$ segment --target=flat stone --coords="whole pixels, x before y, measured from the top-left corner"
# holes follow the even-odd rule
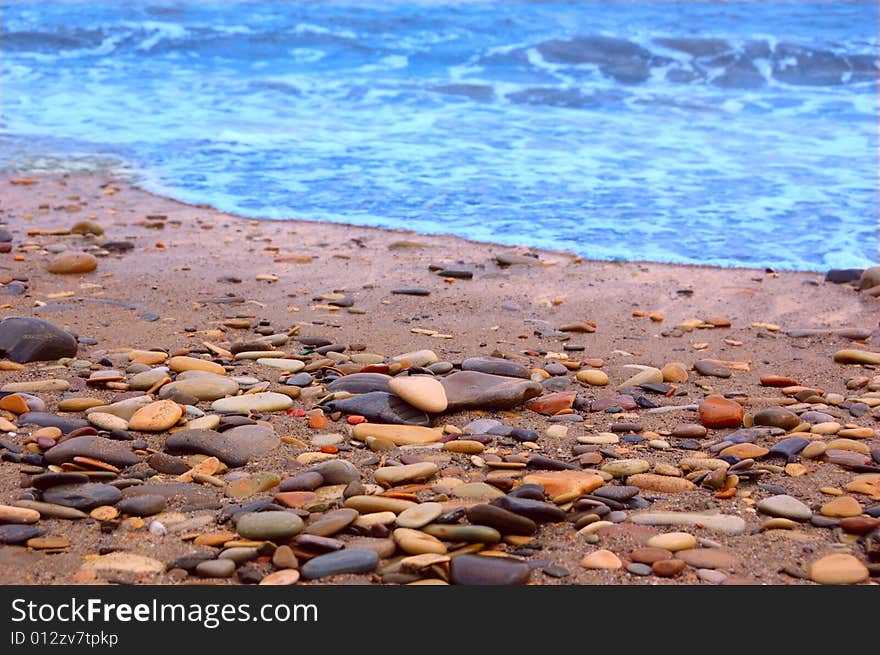
[[[275,487],[279,484],[280,480],[279,476],[273,473],[265,472],[257,472],[252,475],[234,480],[228,484],[225,490],[225,495],[230,498],[247,498],[259,493],[267,491]]]
[[[548,522],[555,523],[564,521],[566,517],[565,512],[561,509],[553,504],[529,498],[518,497],[507,495],[491,500],[491,504],[524,517],[526,517],[537,523],[544,523]]]
[[[236,530],[244,538],[258,540],[270,540],[290,538],[300,533],[304,526],[302,519],[294,513],[282,511],[267,511],[265,512],[246,512],[236,516]]]
[[[226,430],[222,433],[228,442],[236,449],[238,453],[250,459],[260,457],[271,452],[280,445],[281,441],[274,429],[265,425],[243,425]]]
[[[868,580],[869,574],[867,567],[853,555],[841,553],[837,553],[822,557],[812,562],[809,567],[809,576],[812,581],[820,584],[839,585],[857,584]]]
[[[204,561],[196,565],[195,570],[196,575],[207,578],[226,578],[230,577],[235,573],[236,567],[236,562],[228,558],[223,558]]]
[[[322,479],[322,484],[332,485],[347,484],[354,481],[360,480],[360,473],[357,468],[351,462],[340,459],[336,459],[317,464],[308,472],[300,474],[304,476],[310,472],[319,474]]]
[[[429,413],[441,413],[446,410],[448,403],[443,385],[435,378],[431,376],[416,376],[404,376],[393,378],[389,383],[389,389],[407,403],[419,410]]]
[[[380,496],[360,495],[348,497],[344,503],[345,507],[354,509],[363,514],[386,511],[390,511],[399,514],[405,510],[416,505],[413,501]]]
[[[456,585],[485,585],[498,586],[523,585],[528,582],[531,570],[528,563],[511,558],[463,554],[452,558],[450,569],[450,581]]]
[[[114,577],[119,575],[132,576],[139,578],[156,576],[165,572],[165,564],[158,560],[133,553],[117,551],[85,561],[80,570],[92,571],[100,575]]]
[[[127,430],[129,426],[128,421],[112,414],[101,412],[88,413],[88,422],[92,425],[99,429],[108,431],[119,430]]]
[[[286,568],[269,574],[260,580],[259,585],[281,586],[294,585],[299,581],[301,574],[298,570]]]
[[[608,375],[603,371],[596,369],[584,369],[576,372],[576,378],[578,381],[586,383],[592,386],[606,386],[609,382]]]
[[[86,397],[75,397],[71,398],[66,398],[61,400],[58,405],[58,412],[77,412],[84,411],[93,407],[104,405],[104,401],[96,398]]]
[[[847,364],[863,364],[876,365],[880,364],[880,353],[851,349],[844,349],[836,352],[834,356],[834,361],[838,363]]]
[[[67,380],[59,379],[44,379],[44,380],[10,383],[4,384],[0,389],[0,391],[7,392],[62,392],[70,390],[70,384]]]
[[[345,507],[322,515],[319,519],[308,524],[303,531],[306,534],[328,537],[337,533],[343,530],[357,520],[359,513],[357,510]]]
[[[467,508],[467,520],[474,525],[484,525],[495,529],[502,534],[525,535],[533,535],[537,530],[537,524],[530,519],[496,506],[487,504],[480,504]]]
[[[475,482],[458,485],[452,491],[453,497],[469,500],[488,500],[503,497],[504,493],[497,487],[481,482]]]
[[[393,357],[391,361],[398,362],[407,362],[414,367],[426,367],[438,362],[439,358],[435,352],[427,349],[404,353]]]
[[[674,553],[678,551],[697,548],[697,538],[690,534],[685,532],[671,532],[669,533],[659,534],[649,538],[646,542],[647,547],[664,549]]]
[[[714,530],[730,535],[742,535],[745,531],[747,525],[741,517],[722,514],[709,514],[686,512],[644,512],[630,514],[630,520],[637,525],[658,526],[701,526],[710,530]]]
[[[763,499],[757,503],[757,509],[761,512],[768,515],[778,517],[799,521],[808,521],[812,516],[812,512],[809,507],[797,499],[788,495],[782,494]]]
[[[440,503],[434,502],[424,502],[406,509],[399,514],[396,518],[396,522],[397,526],[404,528],[418,529],[432,522],[443,513],[443,507]]]
[[[45,530],[31,524],[6,524],[0,526],[0,544],[17,544],[24,543],[33,538],[38,537],[44,534]]]
[[[205,373],[205,374],[184,379],[179,378],[171,383],[164,385],[159,392],[159,399],[165,399],[177,394],[185,394],[196,398],[200,401],[212,401],[236,394],[239,389],[239,384],[229,377]]]
[[[713,395],[705,398],[699,406],[699,411],[700,421],[706,428],[736,428],[741,425],[743,417],[743,407],[738,403],[727,399],[721,396]]]
[[[734,456],[740,459],[758,459],[767,455],[770,451],[768,449],[753,443],[742,443],[730,446],[720,451],[719,455],[722,457]]]
[[[509,409],[520,405],[529,399],[541,395],[543,388],[540,383],[519,378],[498,376],[476,371],[459,371],[439,379],[444,388],[448,402],[447,410],[452,412],[469,409]]]
[[[603,471],[615,477],[624,477],[641,473],[650,470],[650,463],[642,459],[618,459],[613,460],[602,466]]]
[[[701,375],[722,378],[731,378],[732,372],[728,367],[712,360],[702,359],[694,362],[694,369]]]
[[[226,376],[226,371],[223,366],[214,362],[208,360],[186,356],[175,356],[167,360],[167,366],[173,371],[180,373],[180,372],[197,370],[222,376]]]
[[[652,566],[653,573],[659,577],[669,578],[678,576],[684,569],[686,565],[685,561],[675,558],[655,562]]]
[[[151,516],[159,513],[165,510],[166,502],[165,496],[153,494],[145,495],[123,499],[117,503],[117,509],[124,514],[135,516]]]
[[[738,562],[738,558],[732,554],[719,548],[697,548],[693,549],[680,550],[676,553],[676,557],[690,566],[700,569],[728,569],[733,567]]]
[[[182,430],[168,436],[165,443],[165,448],[171,452],[196,453],[216,457],[228,466],[237,467],[246,465],[249,459],[248,453],[243,448],[240,440],[228,438],[225,433],[220,433],[209,430]]]
[[[819,512],[824,516],[838,518],[856,517],[861,515],[863,510],[861,505],[857,499],[851,496],[840,496],[822,505]]]
[[[630,554],[630,558],[635,562],[650,565],[655,562],[673,558],[673,552],[665,548],[653,547],[643,547],[633,550]]]
[[[88,514],[74,508],[55,504],[36,501],[24,500],[14,501],[16,506],[26,508],[38,512],[39,516],[43,518],[56,518],[64,520],[76,520],[88,518]]]
[[[342,391],[357,394],[364,394],[377,391],[386,392],[390,392],[390,386],[391,376],[379,373],[356,373],[338,378],[326,386],[327,390],[334,393]]]
[[[308,580],[317,579],[347,573],[368,573],[374,571],[379,563],[379,556],[374,550],[366,548],[345,548],[345,549],[316,557],[311,559],[302,566],[301,570],[302,578]]]
[[[554,499],[572,497],[591,492],[604,484],[604,479],[597,474],[579,470],[562,470],[556,471],[533,473],[523,477],[524,484],[536,484],[543,487],[548,496]]]
[[[89,408],[86,412],[87,416],[97,413],[110,414],[128,422],[139,409],[152,403],[153,399],[147,395],[141,395],[132,397],[107,405]]]
[[[576,391],[547,394],[533,400],[527,404],[527,409],[548,416],[552,416],[564,410],[570,410],[577,395]]]
[[[672,431],[672,436],[678,438],[695,439],[699,439],[703,438],[707,435],[708,431],[705,426],[698,424],[684,424],[675,427]]]
[[[687,369],[683,364],[676,362],[665,364],[661,370],[663,378],[662,382],[671,383],[680,383],[687,382],[689,378]]]
[[[305,471],[286,479],[281,482],[279,488],[282,492],[305,491],[312,491],[324,484],[324,479],[322,474],[318,471]]]
[[[45,502],[74,508],[80,510],[88,510],[103,505],[115,505],[123,496],[117,487],[101,483],[87,483],[85,484],[59,485],[50,488],[43,492],[43,498]]]
[[[502,536],[496,529],[482,525],[440,524],[434,523],[422,528],[422,531],[432,536],[446,541],[475,543],[494,544],[500,542]]]
[[[447,550],[446,546],[437,538],[419,530],[400,527],[394,530],[393,537],[395,542],[403,552],[412,555],[418,555],[431,553],[436,554],[445,554]]]
[[[394,486],[406,482],[427,480],[438,472],[438,466],[432,462],[422,462],[418,463],[400,466],[388,466],[379,468],[374,471],[374,479],[379,483],[388,486]]]
[[[790,437],[779,441],[773,444],[767,454],[770,457],[782,457],[791,462],[796,461],[797,457],[809,444],[810,440],[799,437]]]
[[[760,410],[756,413],[753,418],[755,425],[767,426],[780,428],[788,431],[796,427],[801,421],[797,414],[784,408],[778,407],[771,407]]]
[[[66,357],[75,357],[78,349],[77,342],[71,334],[41,319],[26,317],[9,317],[0,321],[0,357],[9,359],[18,363],[55,360]]]
[[[74,457],[86,457],[104,462],[122,468],[136,464],[141,460],[125,442],[112,440],[97,436],[86,435],[65,440],[45,452],[44,456],[47,462],[58,465],[67,462],[72,462]]]
[[[462,371],[475,371],[498,376],[530,379],[530,372],[528,368],[522,364],[517,362],[501,358],[491,357],[472,357],[464,360],[461,365]]]
[[[419,426],[397,425],[370,423],[362,423],[354,426],[351,436],[363,442],[370,436],[388,440],[399,446],[404,445],[415,445],[438,442],[443,438],[443,430],[439,428],[431,428]]]
[[[293,401],[289,396],[274,392],[260,392],[215,400],[211,406],[214,411],[222,413],[233,413],[264,412],[283,411],[293,406]]]
[[[692,482],[684,478],[661,475],[650,473],[642,473],[627,477],[627,483],[640,489],[665,493],[682,493],[696,490],[698,488]]]
[[[363,416],[369,421],[386,424],[430,426],[430,417],[422,410],[418,409],[399,397],[387,392],[374,391],[347,398],[331,401],[325,405],[332,411],[339,411],[346,414]]]
[[[663,375],[661,371],[655,367],[645,366],[639,372],[625,380],[616,387],[619,390],[626,389],[632,387],[637,387],[643,384],[659,383],[663,383]]]
[[[140,408],[134,414],[128,424],[128,428],[135,431],[152,432],[160,432],[168,430],[178,422],[183,414],[183,408],[172,400],[160,400]]]
[[[581,565],[588,570],[614,570],[622,568],[623,564],[619,557],[612,552],[606,549],[602,549],[593,552],[585,556],[581,560]]]
[[[40,518],[40,513],[35,510],[22,507],[4,505],[0,505],[0,523],[6,523],[25,524],[36,523]]]

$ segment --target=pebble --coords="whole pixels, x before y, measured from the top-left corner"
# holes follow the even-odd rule
[[[584,556],[581,560],[581,565],[588,570],[614,570],[622,568],[623,564],[619,557],[609,550],[601,549]]]
[[[646,564],[638,563],[634,562],[630,563],[626,566],[626,571],[634,575],[643,576],[647,576],[652,575],[653,571],[652,567]]]
[[[166,431],[175,425],[181,418],[183,414],[183,408],[172,400],[161,400],[149,404],[137,410],[129,421],[128,428],[135,431],[154,432]]]
[[[302,519],[294,513],[282,511],[268,511],[264,512],[249,512],[241,514],[236,517],[236,530],[243,537],[256,540],[269,540],[290,538],[301,532],[304,526]]]
[[[388,497],[364,495],[359,495],[347,498],[344,503],[345,507],[354,509],[363,514],[377,512],[390,511],[399,514],[406,509],[417,505],[412,501]]]
[[[663,549],[674,553],[678,551],[692,549],[696,548],[698,543],[696,537],[687,532],[672,532],[652,536],[645,542],[647,547]]]
[[[592,472],[579,470],[560,470],[556,471],[533,473],[525,476],[522,481],[526,484],[540,485],[551,499],[570,499],[579,495],[589,493],[603,485],[605,481],[603,477]]]
[[[441,413],[446,410],[448,403],[443,385],[436,378],[429,376],[416,376],[393,377],[389,383],[390,390],[415,408],[428,413]]]
[[[812,581],[820,584],[839,585],[857,584],[866,581],[869,576],[869,571],[862,562],[851,554],[837,553],[822,557],[812,562],[809,567],[809,576]]]
[[[202,371],[222,376],[226,376],[226,371],[223,366],[214,362],[208,360],[186,356],[174,356],[167,360],[167,366],[173,371],[178,373],[188,371]]]
[[[684,569],[687,564],[683,561],[673,557],[672,559],[662,560],[653,563],[651,568],[654,574],[660,577],[670,578],[678,576]]]
[[[401,512],[396,519],[396,524],[403,528],[418,529],[432,522],[443,513],[443,507],[440,503],[434,502],[425,502],[408,508]]]
[[[880,365],[880,353],[851,349],[838,350],[834,355],[834,361],[838,363],[849,364],[857,364]]]
[[[282,569],[269,574],[262,578],[258,584],[260,585],[283,586],[296,584],[299,580],[301,575],[298,570],[287,568],[282,568]]]
[[[742,424],[743,414],[743,407],[738,403],[727,399],[721,396],[708,396],[699,404],[699,414],[702,425],[708,428],[737,428]]]
[[[141,461],[139,456],[135,454],[125,442],[108,439],[99,436],[86,435],[70,438],[57,444],[45,452],[44,456],[47,462],[58,465],[67,462],[72,462],[74,457],[86,457],[104,462],[122,468],[134,465]]]
[[[627,478],[627,483],[640,489],[665,493],[680,493],[693,491],[697,489],[696,485],[691,481],[681,477],[674,477],[667,475],[661,475],[650,473],[641,473]]]
[[[93,558],[87,561],[82,565],[81,570],[94,572],[100,575],[110,577],[114,579],[118,576],[131,576],[135,578],[150,577],[164,573],[166,569],[165,564],[156,559],[133,553],[121,551],[116,551],[111,553]]]
[[[610,462],[602,466],[601,470],[615,477],[623,477],[646,472],[650,469],[650,463],[642,459],[618,459]]]
[[[87,273],[95,270],[98,266],[98,261],[93,255],[86,253],[71,253],[61,255],[52,259],[49,263],[47,267],[48,272],[54,274],[78,274]]]
[[[728,367],[712,360],[704,359],[694,362],[694,369],[701,375],[722,378],[731,378],[732,372]]]
[[[727,569],[731,568],[738,562],[738,558],[732,554],[719,548],[697,548],[681,550],[676,553],[676,557],[692,567],[700,569]]]
[[[258,392],[260,393],[248,394],[215,400],[210,407],[215,411],[222,413],[238,413],[283,411],[293,406],[293,400],[288,396],[274,392]]]
[[[635,562],[650,565],[655,562],[673,558],[673,552],[665,548],[653,547],[644,547],[633,550],[630,554],[630,558]]]
[[[88,510],[103,505],[113,505],[121,499],[121,491],[116,487],[108,484],[98,483],[87,483],[85,484],[68,484],[55,486],[43,492],[43,500],[46,502],[82,510]]]
[[[360,479],[360,472],[352,463],[345,460],[338,459],[330,461],[323,462],[316,465],[309,471],[300,475],[304,476],[310,473],[316,473],[321,476],[322,484],[332,485],[347,484]],[[303,478],[301,479],[312,480],[312,478]],[[298,474],[297,478],[301,478]]]
[[[393,535],[394,540],[403,552],[412,555],[417,555],[430,553],[439,554],[445,554],[447,550],[446,546],[437,538],[419,530],[401,527],[394,530]]]
[[[146,494],[140,496],[125,498],[117,503],[117,508],[120,512],[134,516],[151,516],[159,513],[165,510],[167,501],[163,495]]]
[[[467,508],[467,517],[469,522],[476,525],[484,525],[498,530],[501,534],[532,535],[537,531],[537,524],[528,518],[493,505],[481,504]]]
[[[730,535],[739,535],[745,533],[746,525],[744,520],[737,516],[721,514],[708,514],[689,512],[647,512],[631,514],[630,520],[637,525],[660,526],[700,526]]]
[[[33,509],[4,505],[0,505],[0,523],[6,523],[25,524],[36,523],[40,518],[40,513]]]
[[[338,411],[346,414],[360,416],[370,421],[378,423],[423,426],[430,426],[431,420],[427,413],[416,408],[397,396],[387,392],[374,391],[347,398],[333,400],[325,405],[332,411]]]
[[[239,389],[239,385],[235,380],[228,377],[206,373],[195,376],[183,378],[179,376],[175,381],[165,385],[159,390],[159,399],[166,399],[178,394],[183,394],[194,397],[200,401],[212,401],[236,394]],[[145,377],[139,386],[143,385],[149,378]],[[130,383],[134,382],[134,378]],[[132,388],[136,388],[133,384]]]
[[[771,407],[760,410],[753,417],[753,421],[755,425],[777,427],[786,430],[790,430],[799,425],[801,421],[797,414],[784,408],[776,407]]]
[[[308,580],[317,579],[345,573],[368,573],[374,571],[379,563],[379,556],[374,550],[366,548],[349,548],[316,557],[305,563],[301,568],[302,578]]]
[[[235,572],[236,564],[233,560],[225,558],[211,560],[200,562],[195,568],[195,572],[198,576],[208,578],[227,578],[232,576]]]
[[[799,521],[806,521],[811,518],[812,512],[809,507],[797,499],[789,495],[782,494],[773,496],[762,500],[757,503],[757,509],[763,513],[772,516]]]
[[[398,425],[370,423],[362,423],[354,426],[352,430],[352,437],[364,442],[370,436],[388,440],[399,446],[408,445],[433,443],[441,440],[443,436],[442,428],[431,428],[420,426]]]
[[[528,582],[531,571],[528,563],[509,557],[495,557],[467,554],[463,554],[452,558],[450,566],[450,581],[456,585],[484,585],[495,586],[524,585]]]
[[[89,517],[89,515],[77,509],[70,507],[37,501],[25,500],[15,501],[16,506],[27,508],[38,512],[42,518],[55,518],[67,520],[76,520]]]
[[[488,410],[493,409],[508,409],[519,406],[526,401],[541,394],[543,390],[541,384],[527,379],[500,376],[474,371],[457,371],[441,378],[440,381],[444,388],[448,402],[447,411],[453,412],[470,409]]]
[[[819,512],[824,516],[838,518],[856,517],[862,515],[862,509],[861,505],[857,499],[851,496],[840,496],[822,505]]]
[[[609,384],[609,379],[607,374],[603,371],[596,369],[585,369],[577,372],[576,377],[578,381],[586,383],[592,386],[605,386]]]
[[[359,514],[355,509],[347,508],[342,508],[324,514],[317,520],[308,524],[303,531],[306,534],[324,537],[329,537],[343,530],[357,520]]]
[[[530,379],[530,371],[526,366],[517,362],[501,358],[491,357],[472,357],[464,360],[461,365],[462,371],[474,371],[499,376],[512,377]]]
[[[0,525],[0,544],[17,544],[26,542],[31,539],[42,535],[45,531],[34,525],[26,524],[8,524],[4,525]]]

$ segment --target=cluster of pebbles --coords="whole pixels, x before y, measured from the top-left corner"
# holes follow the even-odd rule
[[[443,361],[433,349],[392,354],[261,324],[249,338],[175,350],[158,348],[94,349],[82,360],[75,336],[41,319],[21,316],[1,321],[0,460],[19,472],[20,488],[0,491],[0,544],[55,554],[74,550],[83,556],[70,581],[175,582],[192,580],[271,584],[350,580],[392,584],[519,584],[574,580],[583,572],[603,572],[595,581],[623,583],[643,579],[732,584],[756,582],[736,548],[737,539],[782,532],[829,531],[829,551],[782,567],[792,579],[828,584],[865,583],[880,574],[880,393],[880,353],[853,346],[829,354],[829,365],[853,370],[842,389],[806,387],[784,374],[761,376],[759,391],[715,394],[706,381],[749,371],[749,362],[705,358],[656,366],[632,364],[629,378],[611,381],[600,359],[579,359],[576,352],[525,351],[507,356],[497,353]],[[124,534],[125,540],[89,553],[71,539],[70,521],[101,537]],[[809,504],[787,491],[787,481],[815,479],[825,500]],[[676,326],[679,331],[730,325],[721,318]],[[178,543],[173,559],[156,558],[155,543]],[[591,332],[588,323],[559,326],[560,333]]]

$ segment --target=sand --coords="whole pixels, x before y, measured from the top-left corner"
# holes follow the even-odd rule
[[[612,387],[634,373],[625,364],[660,366],[675,360],[689,367],[699,358],[747,361],[750,368],[727,379],[695,376],[680,386],[688,395],[659,403],[696,403],[707,393],[743,392],[749,396],[779,400],[779,390],[758,386],[761,374],[794,376],[800,384],[845,394],[847,379],[877,372],[833,363],[833,353],[846,346],[879,350],[878,299],[857,292],[852,286],[824,283],[824,272],[791,272],[590,260],[567,253],[472,242],[457,237],[316,222],[252,220],[159,197],[102,174],[30,176],[37,184],[11,184],[14,175],[0,175],[0,220],[13,234],[13,252],[0,255],[0,274],[27,280],[27,293],[0,297],[0,316],[36,316],[98,343],[80,346],[79,357],[98,362],[104,350],[159,347],[172,352],[208,342],[221,345],[255,336],[252,331],[223,327],[230,318],[269,322],[279,332],[299,326],[298,335],[321,336],[343,344],[365,344],[369,352],[392,355],[430,347],[444,360],[455,362],[472,355],[525,356],[533,368],[545,360],[541,353],[562,353],[564,344],[582,344],[585,350],[568,354],[579,360],[601,358],[613,385],[603,388],[574,384],[570,388],[594,399],[613,393]],[[837,531],[806,526],[797,531],[758,532],[762,518],[743,496],[718,500],[707,490],[688,494],[657,495],[652,509],[717,510],[747,519],[747,533],[736,538],[705,532],[741,557],[733,576],[771,585],[802,582],[780,570],[785,566],[803,569],[818,554],[832,552]],[[88,554],[122,547],[166,561],[187,552],[188,545],[170,536],[156,538],[144,530],[103,533],[94,524],[45,521],[52,534],[67,534],[73,545],[61,554],[45,554],[19,547],[0,547],[0,583],[69,583]],[[600,547],[624,554],[637,543],[632,534],[608,535],[597,547],[576,536],[570,523],[541,527],[541,549],[534,557],[567,568],[571,575],[559,579],[533,572],[532,580],[541,584],[648,583],[697,583],[692,569],[674,580],[581,569],[580,557]],[[52,275],[43,268],[51,257],[43,247],[58,243],[75,250],[109,241],[130,241],[131,251],[99,258],[98,270],[82,275]],[[845,484],[854,474],[836,465],[808,462],[813,471],[798,478],[776,473],[765,478],[813,506],[829,500],[818,488]],[[577,435],[606,430],[620,417],[591,412],[562,439],[542,438],[540,454],[566,459]],[[660,432],[697,419],[695,411],[653,415],[640,411],[637,417],[647,431]],[[855,343],[835,334],[795,338],[785,335],[789,329],[858,327],[872,332],[869,340]],[[292,460],[301,450],[290,449],[252,463],[246,469],[290,475],[299,466]],[[15,464],[0,463],[0,504],[14,500],[22,492]],[[621,455],[675,463],[688,452],[617,445]],[[301,419],[275,414],[272,420],[279,434],[307,440],[314,434]],[[575,334],[566,342],[536,334],[568,323],[594,322],[595,333]],[[548,418],[521,409],[500,417],[507,423],[546,431]],[[732,327],[678,332],[673,329],[685,320],[729,318]],[[106,230],[104,236],[53,235],[89,218]],[[340,293],[351,296],[361,314],[330,310],[323,295]],[[499,267],[494,257],[512,253],[538,255],[534,266]],[[428,268],[433,265],[473,270],[472,280],[444,279]],[[2,383],[43,377],[32,364],[27,372],[0,372]],[[478,415],[462,411],[439,420],[462,427]],[[429,296],[394,295],[392,288],[424,287]],[[869,414],[850,422],[878,428],[878,420]],[[236,304],[202,302],[226,296],[244,299]],[[89,388],[88,394],[112,399],[113,391]],[[52,411],[61,394],[42,394]],[[414,333],[414,329],[433,330],[449,339]],[[356,463],[372,453],[357,450],[350,456]],[[84,380],[67,375],[79,388],[85,389]],[[750,485],[756,499],[769,495]],[[344,420],[330,430],[347,432]],[[365,576],[350,576],[339,581],[364,580]]]

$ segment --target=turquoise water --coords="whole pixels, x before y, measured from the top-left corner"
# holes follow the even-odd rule
[[[0,71],[2,88],[0,167],[15,170],[116,169],[155,192],[249,216],[321,220],[457,234],[479,240],[569,249],[590,258],[695,263],[807,270],[867,266],[878,261],[878,10],[876,2],[526,2],[467,3],[117,2],[3,2]]]

